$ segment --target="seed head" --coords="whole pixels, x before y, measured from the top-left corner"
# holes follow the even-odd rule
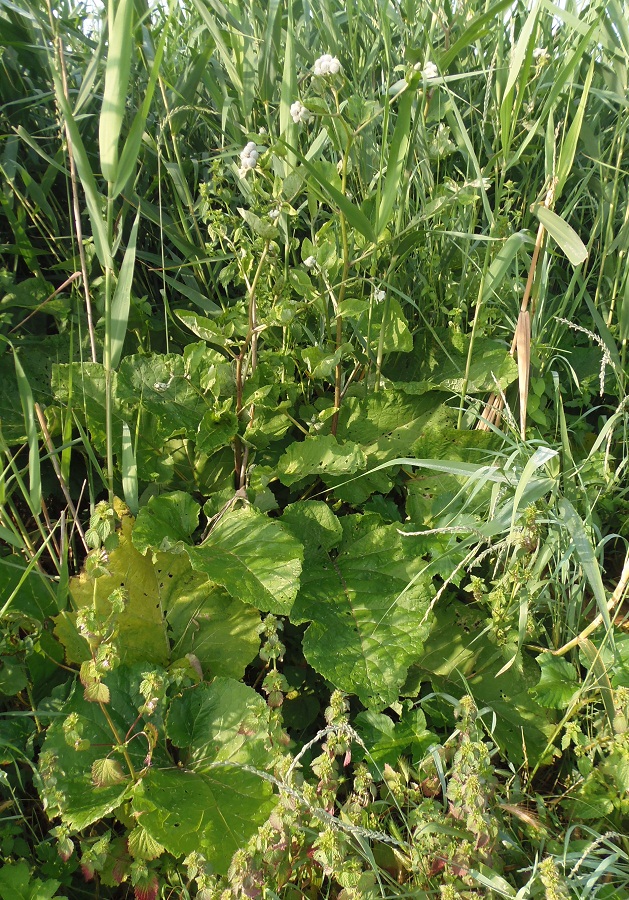
[[[304,123],[308,122],[310,118],[310,114],[306,107],[299,101],[295,101],[290,108],[290,114],[295,124]]]
[[[259,155],[259,152],[257,146],[254,141],[249,141],[240,153],[241,169],[240,168],[241,174],[245,174],[250,169],[256,168]]]
[[[338,58],[332,56],[328,52],[317,59],[314,64],[314,74],[317,76],[321,76],[334,75],[339,73],[341,68]]]

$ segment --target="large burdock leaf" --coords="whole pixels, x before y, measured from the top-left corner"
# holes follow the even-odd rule
[[[170,493],[151,497],[147,505],[140,510],[133,531],[133,545],[144,555],[149,548],[155,550],[181,549],[182,543],[186,543],[198,526],[200,507],[188,493],[181,491],[177,491]]]
[[[148,772],[135,791],[133,807],[145,831],[176,857],[196,851],[202,853],[218,873],[225,874],[233,854],[250,838],[269,815],[275,804],[271,785],[261,777],[242,768],[248,766],[264,769],[268,766],[269,710],[262,698],[249,687],[229,679],[218,678],[211,684],[202,684],[186,691],[172,702],[166,725],[167,738],[180,750],[182,767],[163,771],[155,768]]]
[[[537,660],[541,670],[540,680],[531,692],[541,705],[556,709],[564,709],[568,707],[580,689],[581,682],[574,665],[565,660],[553,656],[549,652],[538,655]]]
[[[303,641],[304,654],[311,665],[338,688],[356,695],[366,706],[381,709],[395,701],[410,665],[421,653],[428,626],[423,620],[431,598],[431,580],[426,576],[416,577],[424,564],[418,557],[416,541],[412,538],[403,538],[395,526],[384,525],[378,515],[348,516],[340,520],[343,529],[342,538],[335,555],[326,539],[332,532],[312,520],[312,504],[295,503],[284,517],[287,525],[298,533],[306,528],[311,530],[301,588],[291,616],[294,623],[311,622]]]
[[[298,590],[303,554],[302,544],[284,529],[281,524],[249,508],[228,512],[220,521],[203,544],[198,547],[188,547],[187,551],[194,569],[205,574],[210,580],[224,587],[229,594],[264,611],[288,615]]]
[[[133,521],[130,517],[123,517],[119,538],[119,546],[109,554],[107,569],[109,573],[93,580],[84,572],[70,580],[70,593],[77,609],[94,605],[97,611],[106,618],[110,610],[108,599],[114,590],[125,589],[128,597],[125,609],[118,615],[118,645],[121,661],[128,664],[139,661],[167,664],[169,657],[169,646],[163,612],[152,561],[137,551],[131,541]],[[76,614],[64,612],[56,618],[56,633],[66,648],[66,657],[69,662],[79,663],[91,657],[86,640],[78,634],[75,624]]]
[[[338,436],[346,441],[346,445],[354,442],[361,445],[366,459],[365,469],[368,474],[353,480],[328,474],[321,475],[326,484],[335,487],[335,492],[340,498],[356,505],[361,504],[372,492],[377,491],[385,495],[391,490],[392,482],[399,470],[398,466],[372,471],[387,461],[407,456],[409,449],[427,430],[446,426],[454,421],[454,415],[444,402],[446,395],[441,392],[434,391],[418,396],[407,396],[404,392],[386,391],[365,397],[346,397],[339,415]]]
[[[431,680],[434,690],[458,697],[471,692],[479,708],[486,707],[495,715],[495,724],[489,714],[485,720],[491,727],[493,738],[512,763],[518,767],[526,760],[533,766],[545,752],[554,730],[551,715],[531,696],[530,689],[536,686],[539,680],[539,667],[528,654],[523,653],[510,668],[498,675],[518,648],[510,642],[501,647],[492,642],[486,630],[486,615],[460,602],[453,601],[447,604],[437,604],[435,611],[435,623],[414,673],[417,677],[414,688],[422,681]]]
[[[108,675],[106,681],[110,691],[111,701],[106,707],[109,723],[99,704],[86,701],[80,684],[76,684],[58,716],[53,719],[47,731],[40,758],[39,770],[40,778],[39,789],[47,814],[51,818],[58,816],[71,828],[80,830],[112,813],[123,801],[132,787],[132,780],[127,763],[118,745],[136,721],[139,708],[144,701],[138,690],[144,668],[137,666],[132,668],[122,667]],[[145,738],[138,738],[128,744],[127,751],[137,775],[143,768],[147,745]],[[105,759],[124,775],[124,780],[110,779],[108,784],[95,785],[94,776],[104,764]],[[157,766],[162,765],[168,760],[158,746],[152,759]],[[142,719],[135,727],[136,732],[142,731]]]
[[[142,427],[146,417],[150,418],[157,439],[165,441],[175,436],[183,435],[194,440],[201,419],[211,405],[210,401],[186,373],[184,358],[174,354],[147,354],[127,357],[121,362],[118,374],[118,400],[129,416],[137,409]]]
[[[193,571],[186,553],[158,553],[155,562],[155,573],[160,598],[169,629],[168,633],[172,645],[171,654],[173,661],[191,653],[199,660],[205,677],[219,675],[242,679],[247,665],[256,657],[260,644],[258,629],[260,616],[257,610],[234,597],[210,581],[205,574]]]
[[[158,552],[144,556],[133,546],[131,535],[135,536],[131,519],[127,517],[123,521],[119,547],[110,553],[107,566],[110,574],[93,581],[84,574],[70,581],[71,594],[78,608],[96,603],[97,609],[107,609],[107,598],[114,589],[123,588],[128,592],[128,603],[118,618],[117,648],[123,662],[152,662],[166,665],[191,653],[197,658],[206,677],[221,675],[241,678],[259,649],[258,625],[260,618],[256,609],[231,596],[211,581],[206,574],[192,570],[188,556],[183,552]],[[91,658],[87,641],[76,631],[76,613],[62,613],[56,620],[56,632],[65,647],[67,661],[78,663]],[[141,545],[154,539],[163,542],[169,535],[174,538],[172,528],[190,529],[196,521],[195,509],[184,502],[182,508],[185,514],[182,521],[176,514],[172,523],[164,515],[155,519],[153,532],[149,533],[150,519],[146,518],[146,527],[138,537]]]
[[[323,436],[308,436],[305,441],[292,443],[277,463],[278,476],[282,483],[289,486],[309,475],[339,475],[352,474],[366,466],[366,458],[360,447],[353,440],[341,445],[332,434]]]

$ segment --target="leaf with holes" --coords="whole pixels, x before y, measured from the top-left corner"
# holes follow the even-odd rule
[[[132,544],[133,519],[124,516],[119,536],[119,546],[110,553],[106,566],[109,573],[94,580],[84,572],[70,580],[70,593],[77,609],[95,605],[96,611],[106,618],[110,610],[108,599],[114,590],[122,589],[127,592],[127,601],[124,609],[117,618],[117,640],[121,661],[128,664],[143,661],[167,664],[169,657],[169,644],[153,564],[150,557],[144,557]],[[75,622],[76,612],[64,612],[55,618],[55,632],[65,647],[67,662],[78,663],[91,658],[87,641],[77,633]]]
[[[277,463],[277,473],[283,484],[289,486],[309,475],[338,475],[352,474],[365,467],[365,456],[360,447],[351,440],[341,445],[333,435],[317,436],[308,436],[305,441],[292,443]]]

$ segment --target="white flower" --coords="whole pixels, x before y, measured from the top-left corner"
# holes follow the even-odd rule
[[[263,126],[259,128],[259,132],[257,132],[261,135],[266,135],[267,133],[267,129]]]
[[[247,170],[256,168],[259,155],[259,151],[254,141],[249,141],[240,154],[241,166],[241,174],[246,173]]]
[[[314,268],[316,265],[316,258],[313,256],[308,256],[304,261],[304,266],[309,269]]]
[[[341,67],[338,58],[330,56],[332,55],[327,53],[317,59],[314,64],[314,74],[317,76],[326,76],[331,74],[334,75],[339,73]]]
[[[290,114],[295,124],[304,123],[308,122],[310,118],[310,114],[306,107],[299,101],[295,101],[290,108]]]
[[[434,79],[439,77],[439,72],[437,66],[432,62],[427,62],[424,66],[422,70],[422,74],[423,78],[427,80]]]
[[[280,214],[280,210],[276,208],[269,211],[269,217],[273,220],[275,220],[279,218]]]
[[[382,289],[380,289],[375,291],[375,296],[376,302],[380,303],[381,302],[385,299],[386,295],[386,291]]]

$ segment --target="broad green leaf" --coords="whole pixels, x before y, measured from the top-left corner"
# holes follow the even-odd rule
[[[179,434],[194,439],[197,433],[198,425],[204,414],[213,404],[213,397],[204,397],[204,392],[199,383],[186,376],[183,357],[173,354],[147,354],[125,357],[121,363],[117,374],[116,395],[117,402],[129,418],[135,414],[140,416],[139,431],[143,438],[137,454],[149,438],[152,425],[155,441],[163,442]]]
[[[15,592],[15,596],[9,608],[12,614],[20,614],[29,618],[42,622],[49,616],[57,612],[54,596],[53,585],[33,566],[29,573],[20,558],[16,556],[0,556],[0,595],[3,607],[7,601]]]
[[[346,484],[349,479],[345,477],[326,475],[322,477],[324,481],[335,488],[336,495],[354,504],[362,503],[374,490],[384,495],[388,493],[400,468],[393,461],[391,467],[384,468],[383,464],[407,452],[428,429],[436,429],[454,424],[454,416],[445,403],[446,395],[438,392],[425,393],[418,396],[409,396],[398,390],[368,395],[365,399],[357,397],[348,397],[344,400],[339,416],[337,437],[347,442],[354,442],[361,447],[366,457],[365,475]]]
[[[146,831],[176,857],[184,856],[200,851],[218,874],[226,874],[233,854],[245,844],[270,815],[276,805],[271,786],[253,773],[234,767],[225,766],[204,770],[152,769],[145,775],[135,791],[133,806],[135,813],[139,815]]]
[[[435,691],[441,691],[457,697],[470,692],[479,708],[488,707],[490,711],[485,720],[492,729],[492,734],[503,753],[516,767],[526,760],[533,766],[545,751],[554,730],[551,717],[540,703],[534,700],[529,690],[539,682],[539,669],[534,660],[525,653],[519,654],[514,664],[499,676],[496,675],[513,656],[514,646],[511,642],[501,647],[491,642],[486,631],[487,622],[484,613],[456,601],[436,605],[433,629],[425,642],[425,650],[416,668],[412,670],[413,696],[421,682],[430,680]],[[494,730],[491,713],[497,716]]]
[[[128,772],[126,775],[119,761],[112,758],[97,759],[92,765],[91,772],[93,784],[98,787],[108,787],[124,783],[128,778]]]
[[[588,255],[587,249],[577,234],[567,222],[554,212],[538,204],[533,210],[544,227],[557,243],[566,255],[573,266],[577,266],[584,262]]]
[[[290,619],[296,624],[310,622],[303,641],[304,654],[310,665],[339,689],[356,695],[367,706],[380,710],[396,699],[410,665],[421,653],[428,628],[424,620],[432,592],[430,578],[415,578],[424,563],[417,558],[416,541],[403,538],[395,525],[384,525],[377,514],[342,518],[343,538],[333,559],[321,543],[308,545],[301,588]],[[293,504],[287,524],[290,528],[300,510],[299,504]]]
[[[174,310],[176,316],[195,334],[199,337],[208,342],[220,346],[227,346],[230,342],[231,335],[223,333],[218,325],[210,319],[187,310]]]
[[[115,182],[118,162],[118,146],[125,110],[133,51],[133,0],[108,0],[108,47],[102,106],[99,122],[99,144],[101,167],[104,178],[111,183]]]
[[[48,879],[44,882],[39,878],[33,876],[26,861],[22,860],[15,862],[6,858],[0,871],[0,900],[52,900],[55,896],[61,900],[65,900],[64,896],[56,893],[61,883],[53,879]]]
[[[354,723],[357,730],[364,742],[368,752],[364,755],[367,762],[376,776],[380,775],[386,763],[395,767],[401,755],[411,752],[414,761],[421,759],[430,744],[438,743],[438,737],[426,728],[426,717],[420,708],[406,709],[399,720],[395,722],[390,716],[370,710],[360,712],[356,717]],[[363,758],[363,754],[354,752],[354,756]]]
[[[305,557],[307,562],[309,552],[314,548],[315,555],[319,553],[319,548],[329,552],[338,545],[342,538],[343,532],[341,521],[325,502],[312,500],[297,502],[286,507],[281,520],[300,541],[304,547]]]
[[[370,334],[371,350],[375,354],[380,348],[380,342],[382,342],[382,351],[386,354],[394,352],[410,352],[413,348],[413,339],[408,326],[407,320],[398,299],[390,297],[383,303],[378,303],[374,305],[371,311],[365,310],[357,319],[359,331],[364,335]],[[385,332],[382,337],[382,328]]]
[[[140,510],[132,532],[132,541],[135,548],[145,556],[149,549],[155,551],[182,550],[182,544],[187,544],[199,523],[200,506],[190,495],[182,491],[153,496],[149,499],[148,504]]]
[[[185,764],[200,771],[207,770],[218,762],[227,762],[263,766],[268,760],[269,709],[263,698],[250,687],[228,678],[216,677],[211,684],[204,683],[186,690],[172,702],[168,715],[166,725],[167,736],[174,745],[183,751],[182,756]]]
[[[268,763],[269,711],[261,697],[250,688],[229,679],[216,678],[211,684],[202,684],[186,691],[171,704],[166,726],[167,737],[180,751],[184,768],[148,772],[135,791],[133,807],[146,831],[176,857],[201,852],[217,872],[225,874],[234,852],[243,846],[270,814],[276,802],[269,783],[241,766],[265,767]]]
[[[127,845],[130,853],[134,858],[142,860],[149,860],[156,859],[164,853],[165,848],[149,835],[141,825],[138,825],[129,832],[127,839]]]
[[[70,579],[70,590],[75,607],[79,609],[95,604],[96,610],[107,616],[110,610],[109,597],[114,590],[124,588],[128,594],[128,602],[118,618],[118,649],[122,663],[145,662],[165,664],[169,661],[169,646],[161,603],[157,588],[156,576],[151,559],[143,556],[132,544],[132,520],[126,516],[122,522],[118,547],[110,552],[107,564],[108,574],[93,580],[84,572]],[[78,663],[90,658],[90,651],[86,640],[78,634],[75,623],[76,613],[65,612],[56,617],[56,632],[66,649],[66,656],[69,662]]]
[[[99,705],[84,699],[82,686],[77,682],[61,710],[62,715],[51,720],[39,759],[40,795],[51,818],[58,816],[72,829],[81,830],[113,813],[127,795],[132,785],[131,779],[124,756],[117,747],[118,741]],[[145,670],[151,666],[130,668],[122,667],[112,672],[106,679],[111,698],[106,710],[119,738],[123,738],[138,719],[138,710],[144,701],[138,689]],[[96,788],[92,780],[93,767],[106,757],[119,764],[125,776],[126,781]],[[126,746],[136,773],[143,769],[147,743],[142,739],[136,739]],[[63,726],[66,719],[71,713],[77,717],[76,731],[80,734],[83,749],[77,749],[67,742]],[[163,766],[167,759],[159,743],[153,757],[154,765]],[[141,717],[135,728],[138,732],[142,730],[143,721]]]
[[[117,368],[121,357],[127,330],[135,263],[137,235],[140,216],[140,209],[138,208],[119,274],[111,306],[111,368]]]
[[[301,357],[306,364],[311,375],[315,378],[321,378],[330,379],[335,369],[345,354],[352,351],[351,344],[344,343],[333,352],[330,352],[317,346],[306,347],[299,351]]]
[[[278,229],[273,225],[265,221],[249,210],[239,207],[238,212],[249,226],[253,232],[267,241],[276,240],[279,234]]]
[[[157,553],[155,564],[157,588],[168,627],[171,644],[171,659],[175,661],[191,654],[198,660],[206,678],[219,675],[242,679],[246,668],[255,658],[260,646],[259,627],[260,615],[254,608],[231,596],[223,589],[212,583],[205,574],[193,571],[186,553]]]
[[[531,693],[542,706],[557,709],[566,709],[578,693],[581,686],[581,682],[574,665],[549,653],[545,652],[535,657],[541,669],[540,680],[536,686],[531,689]]]
[[[227,401],[228,406],[218,409],[211,409],[205,412],[199,424],[196,445],[198,451],[209,455],[213,453],[219,448],[230,444],[238,432],[238,417],[230,410],[231,401]],[[254,424],[259,417],[260,409],[256,407],[256,415]]]
[[[357,442],[349,441],[341,445],[333,435],[309,436],[302,442],[293,442],[277,463],[278,476],[284,485],[289,486],[310,475],[331,475],[352,474],[365,467],[367,459]]]
[[[430,390],[446,390],[459,395],[463,387],[470,336],[444,329],[437,329],[433,335],[427,331],[416,336],[413,354],[396,362],[395,370],[390,373],[395,387],[409,394],[420,394]],[[483,393],[496,389],[497,383],[503,390],[518,378],[517,365],[511,356],[507,345],[493,339],[476,336],[467,386],[467,393]]]
[[[200,546],[187,548],[193,568],[205,574],[212,581],[223,586],[229,594],[261,610],[286,615],[290,610],[298,590],[303,556],[303,546],[277,522],[249,508],[227,512]]]

